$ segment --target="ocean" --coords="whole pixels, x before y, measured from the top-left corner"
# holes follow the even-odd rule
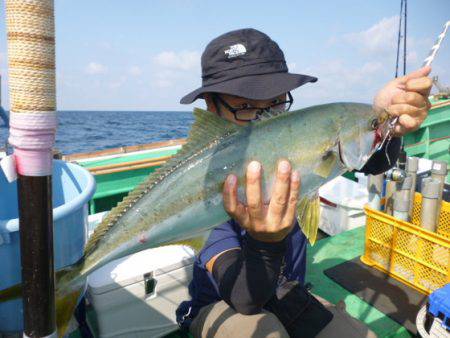
[[[193,122],[193,116],[191,112],[149,111],[62,111],[58,113],[59,124],[57,130],[55,147],[64,154],[70,154],[82,152],[88,152],[118,147],[150,143],[154,142],[186,137]],[[8,130],[0,118],[0,149],[5,145],[8,135]]]

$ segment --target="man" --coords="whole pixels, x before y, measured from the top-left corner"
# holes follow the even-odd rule
[[[248,165],[246,176],[246,206],[237,199],[238,186],[236,176],[230,175],[225,182],[223,193],[225,209],[231,217],[230,221],[214,229],[196,260],[190,290],[192,300],[182,303],[177,311],[177,317],[181,327],[191,332],[195,338],[206,337],[294,337],[371,337],[375,336],[365,325],[348,315],[343,306],[335,306],[322,299],[313,298],[303,287],[305,274],[306,252],[306,240],[295,220],[295,206],[300,188],[299,173],[292,171],[288,161],[280,160],[270,204],[264,204],[261,192],[261,165],[255,160]],[[202,56],[202,87],[182,98],[181,103],[188,104],[199,98],[205,99],[208,110],[231,122],[242,125],[256,118],[267,109],[289,109],[293,101],[290,91],[304,84],[317,81],[316,77],[288,73],[283,53],[276,43],[263,33],[253,29],[243,29],[223,34],[209,43]],[[374,106],[400,118],[395,130],[396,136],[386,149],[382,149],[371,158],[362,171],[366,173],[376,174],[386,171],[397,159],[400,146],[399,136],[417,129],[427,116],[430,105],[427,99],[432,83],[427,76],[431,70],[427,67],[406,76],[389,82],[375,97]]]

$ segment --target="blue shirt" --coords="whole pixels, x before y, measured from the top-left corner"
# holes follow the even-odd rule
[[[193,268],[193,277],[189,287],[189,292],[191,296],[191,300],[182,302],[176,311],[177,317],[177,321],[183,329],[187,329],[201,308],[207,305],[221,300],[217,285],[212,275],[206,268],[207,262],[216,255],[226,250],[233,248],[241,247],[242,242],[245,232],[235,221],[231,220],[213,229],[206,243],[196,258]],[[283,272],[284,277],[289,281],[298,280],[303,286],[306,269],[306,238],[302,232],[297,222],[288,236],[287,250],[285,256],[285,264]]]

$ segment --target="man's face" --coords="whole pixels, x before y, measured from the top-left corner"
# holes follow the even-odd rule
[[[207,110],[218,113],[221,117],[229,121],[238,125],[247,125],[251,119],[252,120],[256,118],[258,109],[244,109],[247,111],[243,113],[237,113],[240,120],[236,119],[236,115],[232,112],[223,104],[217,100],[213,100],[211,93],[205,93],[204,97],[207,104]],[[224,101],[233,108],[249,108],[247,107],[267,108],[273,106],[277,103],[286,101],[286,94],[283,94],[274,98],[266,100],[253,100],[241,97],[225,94],[214,94],[216,95],[220,95],[220,99]],[[284,109],[284,107],[276,107],[276,109]],[[241,121],[242,118],[249,121]]]

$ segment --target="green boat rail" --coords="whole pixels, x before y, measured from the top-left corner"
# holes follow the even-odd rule
[[[168,141],[160,142],[144,145],[123,147],[88,153],[83,153],[65,156],[63,158],[64,160],[74,162],[89,170],[94,176],[97,184],[97,190],[89,204],[89,213],[94,214],[104,211],[108,211],[118,204],[133,188],[139,184],[151,173],[160,167],[163,163],[177,152],[185,142],[182,138]]]

